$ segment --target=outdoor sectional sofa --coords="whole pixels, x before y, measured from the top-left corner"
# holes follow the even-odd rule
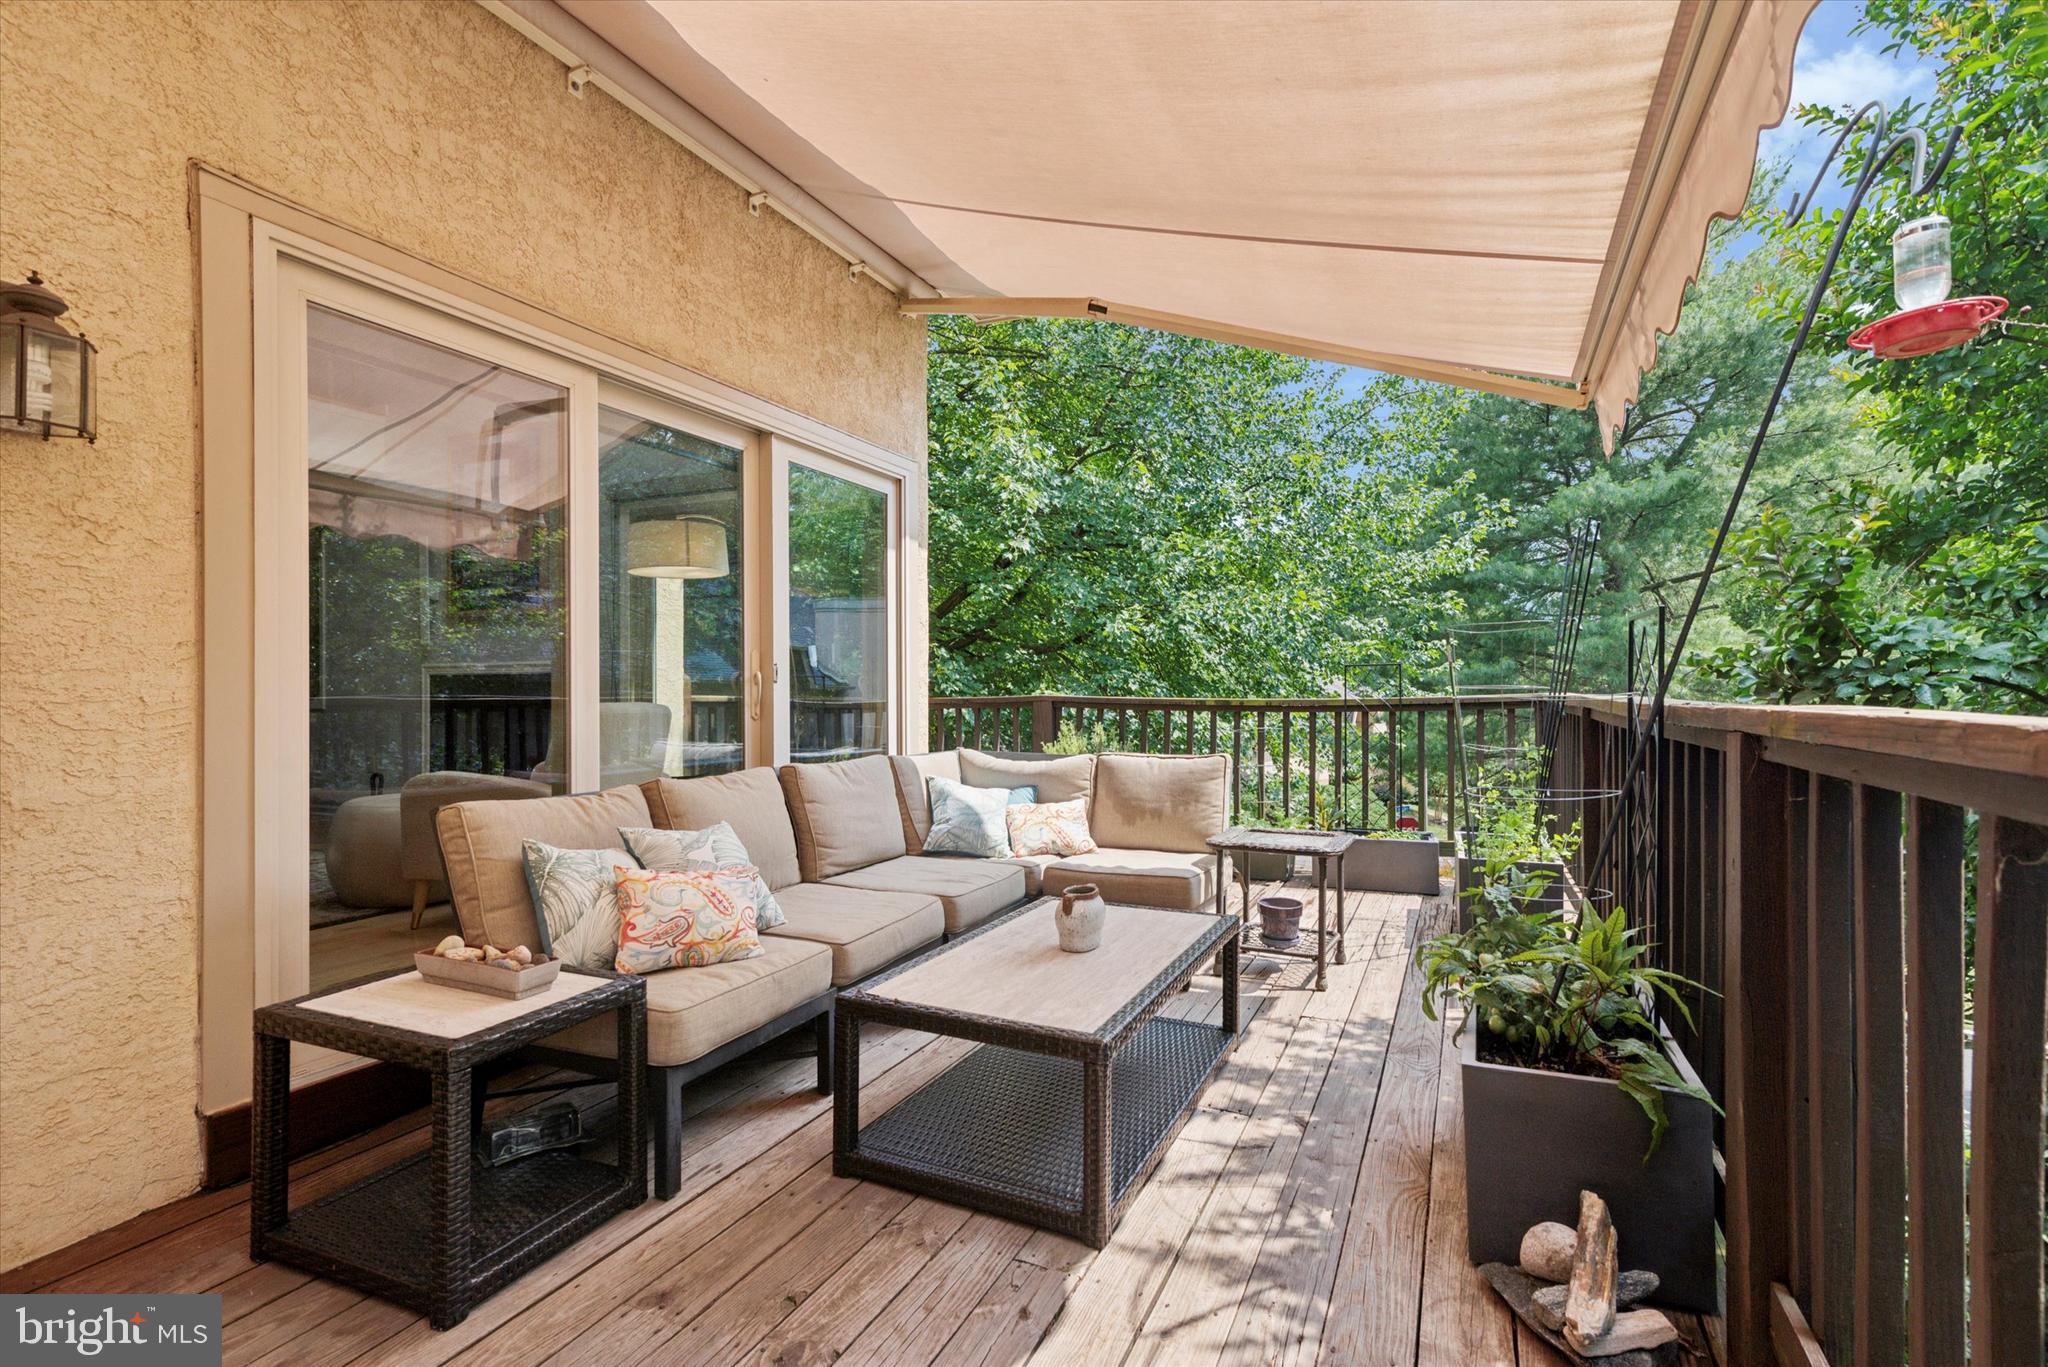
[[[615,848],[622,828],[699,829],[727,821],[783,907],[787,923],[762,933],[763,953],[749,959],[650,974],[647,980],[648,1054],[657,1197],[668,1199],[679,1190],[682,1089],[689,1081],[783,1033],[809,1023],[817,1037],[819,1090],[829,1094],[833,993],[1037,896],[1089,881],[1101,887],[1105,900],[1192,910],[1210,906],[1217,862],[1202,842],[1226,825],[1228,760],[1218,756],[1094,755],[1055,757],[960,751],[910,757],[870,757],[838,763],[751,769],[710,778],[657,780],[578,796],[455,803],[435,814],[451,897],[464,938],[472,944],[537,945],[540,939],[521,854],[526,838],[569,849]],[[1088,797],[1095,854],[988,859],[922,853],[931,820],[925,781],[937,774],[981,787],[1036,786],[1042,802]],[[616,1041],[608,1021],[566,1029],[526,1055],[602,1075],[610,1068]]]

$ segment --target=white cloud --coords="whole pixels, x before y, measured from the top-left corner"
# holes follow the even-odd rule
[[[1925,102],[1934,91],[1934,68],[1908,48],[1890,56],[1865,40],[1849,46],[1810,57],[1803,51],[1794,66],[1791,105],[1785,122],[1764,134],[1761,152],[1765,158],[1791,158],[1790,189],[1803,190],[1817,171],[1833,137],[1798,120],[1798,107],[1819,104],[1848,115],[1875,98],[1891,109],[1907,98]]]

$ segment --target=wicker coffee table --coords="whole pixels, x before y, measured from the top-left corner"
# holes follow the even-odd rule
[[[1238,1035],[1237,917],[1111,905],[1100,948],[1076,955],[1059,950],[1053,921],[1058,901],[1046,898],[845,992],[836,998],[835,1174],[871,1179],[1050,1228],[1102,1247]],[[859,1115],[859,1029],[867,1022],[897,1025],[977,1042],[983,1046],[864,1128]],[[1159,1016],[1159,1009],[1219,947],[1224,996],[1221,1027]]]
[[[524,1271],[647,1198],[642,1106],[645,1060],[645,983],[639,978],[564,970],[547,990],[523,1000],[508,1000],[426,982],[411,970],[369,978],[255,1011],[250,1255],[257,1261],[274,1258],[425,1313],[436,1330],[454,1327],[480,1301]],[[428,1072],[432,1085],[432,1149],[293,1210],[288,1202],[290,1043],[295,1041],[398,1063]],[[476,1070],[570,1025],[609,1012],[617,1014],[617,1157],[608,1165],[566,1149],[537,1153],[500,1167],[479,1166],[472,1159],[473,1127],[481,1122],[484,1082]]]

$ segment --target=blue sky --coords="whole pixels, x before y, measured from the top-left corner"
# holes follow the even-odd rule
[[[1934,90],[1935,67],[1908,49],[1888,56],[1883,35],[1850,33],[1863,16],[1863,0],[1822,0],[1802,31],[1795,58],[1792,105],[1818,104],[1851,111],[1871,99],[1881,99],[1890,107],[1907,98],[1924,101]],[[1789,184],[1802,193],[1820,166],[1830,141],[1789,113],[1785,122],[1763,134],[1760,156],[1789,158],[1792,164]],[[1843,204],[1847,189],[1836,183],[1823,187],[1817,202],[1822,210]],[[1373,372],[1347,368],[1344,387],[1354,391],[1369,381]]]

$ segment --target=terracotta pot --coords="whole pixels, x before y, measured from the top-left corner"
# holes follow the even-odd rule
[[[1096,949],[1101,941],[1106,913],[1097,885],[1081,884],[1071,886],[1062,893],[1055,919],[1061,949],[1068,952],[1087,952]]]
[[[1269,946],[1279,948],[1292,947],[1300,938],[1300,922],[1304,909],[1304,902],[1298,898],[1283,896],[1271,896],[1260,899],[1257,904],[1261,919],[1261,938]]]

